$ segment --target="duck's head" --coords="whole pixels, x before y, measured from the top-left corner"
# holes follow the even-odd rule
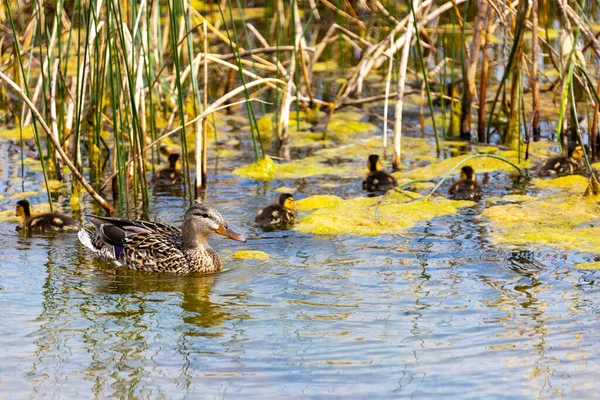
[[[16,215],[24,220],[29,217],[31,216],[31,208],[30,203],[26,200],[21,200],[16,203]]]
[[[578,144],[574,143],[569,146],[569,150],[568,153],[569,157],[574,159],[577,160],[581,159],[584,155],[582,146]]]
[[[461,168],[461,172],[460,179],[465,180],[474,180],[475,174],[474,169],[470,166],[464,166]]]
[[[245,242],[246,240],[242,235],[237,233],[229,227],[219,212],[212,206],[203,202],[198,201],[186,211],[182,228],[183,246],[185,248],[197,247],[200,245],[205,245],[207,236],[214,233],[222,235],[234,240]]]
[[[181,168],[181,158],[180,154],[176,153],[173,153],[169,155],[168,159],[169,167],[173,169],[178,170]]]
[[[371,154],[368,158],[367,166],[370,172],[373,172],[380,171],[382,167],[381,161],[379,160],[379,156],[375,154]]]
[[[278,204],[280,205],[284,208],[294,212],[296,211],[295,203],[295,199],[292,194],[286,193],[279,195]]]

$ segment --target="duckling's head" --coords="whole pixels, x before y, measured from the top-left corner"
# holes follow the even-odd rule
[[[581,145],[574,143],[572,143],[569,147],[569,149],[568,153],[569,157],[574,159],[577,160],[581,159],[583,156],[583,149]]]
[[[373,172],[380,171],[382,167],[381,161],[379,160],[379,156],[375,154],[373,154],[368,157],[368,161],[367,165],[370,172]]]
[[[21,200],[16,203],[16,215],[23,218],[23,219],[27,218],[31,216],[31,208],[30,203],[26,200]]]
[[[461,169],[461,174],[460,179],[465,180],[474,180],[475,174],[474,170],[472,167],[468,166],[463,166]]]
[[[221,214],[212,206],[203,202],[198,201],[186,211],[182,229],[183,249],[197,247],[201,245],[206,245],[206,237],[213,233],[219,234],[235,240],[245,242],[245,238],[231,229],[225,221]]]
[[[168,159],[169,167],[176,170],[179,170],[181,166],[181,158],[180,154],[176,153],[173,153],[169,155]]]
[[[296,211],[295,204],[295,199],[292,194],[286,193],[279,195],[278,204],[280,205],[284,208],[294,212]]]

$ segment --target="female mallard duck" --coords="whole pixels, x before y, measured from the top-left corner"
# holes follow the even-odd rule
[[[382,169],[382,165],[378,155],[373,154],[368,157],[367,165],[370,172],[367,177],[363,182],[363,190],[370,192],[387,191],[396,187],[397,183],[396,179],[391,175]]]
[[[180,229],[169,225],[138,220],[134,221],[123,219],[89,216],[88,218],[95,227],[95,232],[84,228],[79,233],[79,240],[102,259],[132,269],[155,272],[165,272],[182,274],[193,273],[211,273],[219,271],[222,267],[220,255],[207,243],[207,237],[214,232],[235,240],[245,242],[245,238],[231,229],[217,210],[209,204],[197,202],[186,211],[182,228]]]
[[[567,156],[560,156],[554,157],[548,160],[539,168],[539,176],[562,175],[568,175],[573,174],[583,169],[583,155],[584,155],[582,146],[576,143],[572,143],[569,147]]]
[[[256,225],[263,229],[272,229],[283,228],[295,220],[295,200],[292,194],[281,194],[278,199],[278,203],[269,205],[258,212],[255,221]]]
[[[181,160],[181,156],[176,153],[170,153],[168,159],[169,167],[161,170],[156,173],[151,182],[155,185],[162,186],[179,185],[183,183],[184,181],[183,175],[180,170]]]
[[[449,192],[450,197],[455,200],[472,200],[476,201],[480,199],[482,193],[480,185],[476,182],[473,168],[469,166],[462,166],[461,171],[460,180],[457,181],[450,187]]]
[[[71,217],[55,212],[36,215],[31,215],[31,206],[28,200],[19,200],[16,205],[16,215],[22,218],[22,228],[28,232],[39,232],[60,231],[78,228],[79,226],[78,222]]]

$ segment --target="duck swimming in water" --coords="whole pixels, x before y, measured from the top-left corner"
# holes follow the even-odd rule
[[[391,175],[382,169],[382,165],[378,155],[373,154],[368,157],[367,165],[369,170],[369,174],[363,182],[363,190],[370,192],[387,191],[396,187],[397,183],[396,179]]]
[[[180,168],[181,162],[181,158],[180,154],[174,153],[170,153],[168,159],[169,167],[159,170],[155,175],[152,180],[153,185],[161,186],[180,185],[184,183],[184,178]]]
[[[566,175],[574,174],[583,169],[583,157],[584,155],[582,146],[576,143],[572,143],[569,147],[567,156],[559,156],[551,158],[543,163],[538,172],[539,176]]]
[[[480,199],[482,193],[480,185],[476,182],[474,169],[469,166],[463,166],[461,169],[460,179],[452,184],[449,190],[450,197],[454,200],[471,200],[476,201]]]
[[[128,268],[145,271],[183,274],[194,273],[212,273],[223,269],[220,255],[208,244],[207,239],[209,235],[216,233],[238,241],[245,242],[245,238],[231,229],[217,210],[207,203],[197,202],[186,211],[182,228],[160,223],[93,216],[87,217],[95,227],[95,231],[83,228],[79,233],[79,240],[100,258]]]
[[[260,210],[255,218],[255,222],[257,226],[265,230],[283,228],[294,221],[296,212],[294,195],[284,193],[279,196],[278,203],[272,204]]]
[[[72,230],[73,229],[79,228],[79,223],[73,218],[63,214],[54,212],[37,215],[32,215],[31,206],[28,200],[19,200],[16,205],[16,215],[22,218],[21,227],[28,232],[46,232]]]

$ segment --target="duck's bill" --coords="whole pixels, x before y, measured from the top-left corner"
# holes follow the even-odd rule
[[[247,241],[243,235],[237,233],[227,226],[220,225],[216,230],[215,232],[222,235],[234,240],[243,242]]]

